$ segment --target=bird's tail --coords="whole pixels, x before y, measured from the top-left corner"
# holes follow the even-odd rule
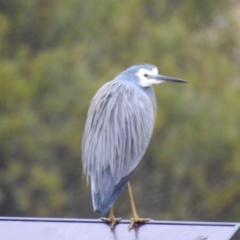
[[[127,176],[121,179],[121,181],[116,185],[115,186],[114,180],[109,168],[105,173],[106,173],[103,181],[102,182],[101,187],[99,186],[99,182],[93,181],[98,179],[91,179],[92,191],[92,198],[94,211],[98,213],[103,216],[107,213],[117,198],[124,189],[130,178],[133,172],[132,172]]]

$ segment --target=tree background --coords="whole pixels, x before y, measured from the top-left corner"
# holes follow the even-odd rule
[[[155,86],[158,105],[158,112],[153,136],[149,148],[131,180],[139,215],[164,220],[189,220],[240,221],[240,67],[240,6],[239,1],[213,0],[132,0],[128,1],[110,0],[20,0],[0,0],[0,216],[21,216],[95,218],[100,217],[92,211],[90,190],[83,179],[81,165],[81,141],[89,102],[98,88],[128,66],[144,62],[156,64],[161,74],[183,78],[189,81],[188,85],[166,84]],[[127,193],[123,192],[116,204],[117,215],[127,218],[131,216]]]

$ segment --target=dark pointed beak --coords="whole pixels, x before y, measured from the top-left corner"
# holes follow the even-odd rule
[[[152,80],[153,79],[154,79],[165,82],[171,82],[184,83],[188,83],[187,81],[179,78],[172,77],[160,75],[156,75],[154,76],[150,76]]]

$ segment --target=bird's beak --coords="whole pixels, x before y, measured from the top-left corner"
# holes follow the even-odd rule
[[[157,80],[161,82],[171,82],[184,83],[188,83],[187,81],[179,78],[172,77],[160,75],[155,75],[150,77],[152,78],[150,79],[153,79]]]

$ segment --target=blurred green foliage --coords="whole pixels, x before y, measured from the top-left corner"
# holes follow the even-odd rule
[[[240,221],[240,82],[239,78],[240,72],[239,14],[240,8],[238,1],[188,0],[132,0],[128,1],[108,0],[97,1],[67,0],[0,0],[0,215],[11,216],[80,217],[99,217],[92,212],[90,190],[82,178],[80,146],[89,102],[98,88],[128,66],[139,63],[149,62],[157,65],[162,74],[184,78],[189,81],[189,85],[165,84],[155,87],[158,104],[158,113],[153,137],[149,147],[132,180],[136,202],[140,215],[157,219],[235,221]],[[116,211],[124,218],[130,217],[130,208],[124,192],[116,204]]]

